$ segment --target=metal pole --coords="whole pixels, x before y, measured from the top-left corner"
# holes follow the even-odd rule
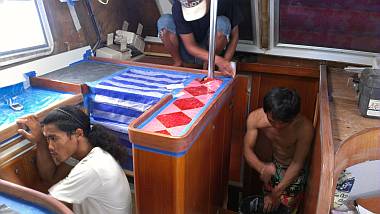
[[[215,57],[215,52],[216,44],[215,46],[216,28],[217,10],[218,0],[209,0],[211,1],[210,10],[210,27],[209,42],[209,46],[208,65],[208,78],[214,78]]]

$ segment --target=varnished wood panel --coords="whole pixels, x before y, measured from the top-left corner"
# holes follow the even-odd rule
[[[375,197],[371,198],[361,199],[356,200],[357,203],[368,210],[374,213],[380,213],[380,197]]]
[[[0,178],[7,181],[20,185],[40,191],[47,193],[48,184],[43,182],[39,176],[36,164],[36,153],[34,149],[32,149],[22,154],[4,164],[0,165]]]
[[[311,154],[309,161],[310,163],[309,167],[309,171],[306,189],[305,194],[305,198],[304,202],[302,206],[302,213],[306,214],[311,213],[309,214],[316,213],[318,201],[319,190],[321,175],[322,164],[321,159],[322,159],[321,146],[320,124],[318,119],[317,125],[315,131],[314,140],[312,145],[310,154]]]
[[[243,180],[241,176],[243,164],[243,143],[246,130],[246,120],[248,113],[248,85],[249,77],[247,76],[237,75],[233,89],[233,95],[232,102],[233,106],[232,121],[231,153],[230,157],[229,172],[229,180],[238,185],[242,185]]]
[[[319,92],[319,104],[320,126],[319,124],[320,133],[315,133],[320,135],[321,160],[320,179],[318,190],[318,197],[314,213],[318,214],[321,213],[328,213],[330,210],[333,194],[333,181],[334,159],[334,149],[332,137],[331,122],[330,117],[328,93],[327,76],[327,70],[326,65],[321,65],[320,77]],[[312,184],[317,187],[318,182]],[[316,198],[311,198],[310,200],[314,201]]]
[[[314,144],[309,177],[304,208],[304,213],[328,213],[333,201],[333,196],[338,177],[341,172],[348,167],[369,160],[376,160],[380,159],[379,145],[380,139],[380,127],[375,125],[367,127],[363,126],[358,129],[349,129],[344,133],[348,134],[346,140],[340,140],[343,138],[331,138],[338,135],[333,133],[339,130],[336,124],[345,124],[347,127],[347,121],[353,120],[353,116],[359,117],[359,115],[347,109],[356,110],[356,106],[351,106],[351,108],[345,108],[345,105],[340,105],[343,101],[350,102],[356,102],[352,98],[352,94],[344,83],[347,76],[343,73],[339,73],[332,72],[330,78],[327,80],[327,69],[325,65],[321,65],[321,70],[319,100],[320,115],[319,120],[320,120],[316,134],[316,139],[314,143],[321,143],[318,145]],[[355,122],[360,123],[361,120],[366,121],[366,118],[360,118]],[[331,94],[333,98],[331,103]],[[370,125],[371,120],[368,120]]]
[[[232,99],[229,104],[225,106],[226,109],[224,123],[224,134],[223,141],[224,143],[223,158],[222,176],[221,177],[222,181],[222,185],[225,189],[221,191],[223,193],[221,194],[223,205],[227,206],[228,198],[228,188],[229,174],[229,170],[231,154],[231,147],[232,129],[233,125],[232,121],[233,117],[233,110],[234,112],[233,106]]]
[[[157,53],[166,54],[170,56],[170,54],[163,44],[164,43],[158,43],[148,42],[145,44],[145,48],[144,51],[146,52],[153,53]]]
[[[186,154],[185,161],[186,159],[185,172],[186,177],[184,183],[185,189],[185,199],[184,197],[185,205],[184,213],[209,213],[209,209],[211,209],[211,194],[210,183],[215,181],[215,172],[212,171],[212,163],[215,156],[214,152],[219,152],[217,151],[212,151],[213,147],[212,136],[215,131],[215,128],[213,128],[213,124],[209,124],[205,129],[205,130],[198,140],[194,144],[188,154]]]
[[[301,113],[307,117],[312,121],[314,115],[316,98],[318,90],[318,79],[313,78],[299,77],[295,77],[286,75],[268,74],[260,74],[260,86],[259,91],[253,91],[253,95],[251,99],[252,109],[253,110],[262,106],[264,96],[268,92],[275,87],[286,87],[297,91],[301,98]],[[252,86],[255,86],[257,78],[253,80]]]
[[[192,213],[215,213],[221,206],[226,197],[228,168],[230,149],[229,145],[231,133],[230,129],[231,115],[232,111],[230,107],[230,102],[226,101],[213,121],[204,126],[199,137],[183,157],[174,157],[162,154],[154,153],[135,148],[133,150],[134,165],[135,173],[136,205],[138,213],[173,213],[177,214]]]
[[[335,155],[334,181],[334,188],[341,172],[345,169],[356,164],[371,160],[380,160],[380,126],[372,128],[366,129],[353,135],[341,143],[338,148]]]
[[[184,158],[177,158],[141,150],[133,149],[134,175],[135,192],[137,213],[143,214],[148,213],[162,214],[171,213],[183,213],[183,209],[175,202],[184,198],[183,193],[183,190],[180,196],[176,192],[176,181],[181,183],[181,179],[177,175],[183,173],[183,169],[177,166],[183,165]]]
[[[260,34],[260,43],[261,41],[260,47],[263,48],[268,49],[269,47],[269,31],[270,27],[269,24],[270,20],[269,0],[261,0],[259,4],[259,8],[260,14],[259,19],[261,36]]]
[[[44,88],[49,90],[53,90],[71,93],[78,94],[82,93],[81,92],[81,85],[77,84],[70,83],[47,79],[38,77],[33,77],[35,78],[31,78],[30,82],[31,86],[39,87]]]
[[[315,78],[319,78],[319,70],[316,68],[303,67],[293,66],[286,66],[279,64],[269,63],[263,64],[265,63],[248,63],[240,62],[242,63],[238,63],[238,70],[241,71],[253,72],[271,74],[275,74],[292,76],[307,77]]]
[[[164,65],[172,65],[174,64],[174,60],[170,57],[151,56],[150,56],[144,56],[134,61],[138,62],[149,63]]]

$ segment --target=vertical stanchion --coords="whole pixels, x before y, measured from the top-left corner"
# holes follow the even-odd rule
[[[217,10],[218,0],[209,0],[211,1],[210,10],[210,26],[209,45],[208,65],[208,78],[214,78],[215,57],[215,50],[216,46],[215,44],[216,30]]]

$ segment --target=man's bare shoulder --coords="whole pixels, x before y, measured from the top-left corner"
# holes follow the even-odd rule
[[[267,127],[269,122],[268,123],[267,117],[263,109],[264,108],[260,108],[253,111],[249,114],[247,121],[247,128],[255,128],[255,129]]]
[[[314,128],[311,121],[306,117],[302,115],[300,115],[296,125],[298,134],[299,136],[300,137],[305,138],[303,137],[309,138],[313,136],[314,132]]]

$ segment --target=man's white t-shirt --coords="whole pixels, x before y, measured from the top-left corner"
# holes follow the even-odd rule
[[[122,169],[116,161],[110,154],[99,147],[95,147],[90,151],[88,155],[84,158],[72,169],[67,177],[56,184],[49,189],[49,193],[58,200],[73,204],[73,211],[77,214],[109,214],[127,214],[132,213],[131,198],[131,194],[128,181]]]

